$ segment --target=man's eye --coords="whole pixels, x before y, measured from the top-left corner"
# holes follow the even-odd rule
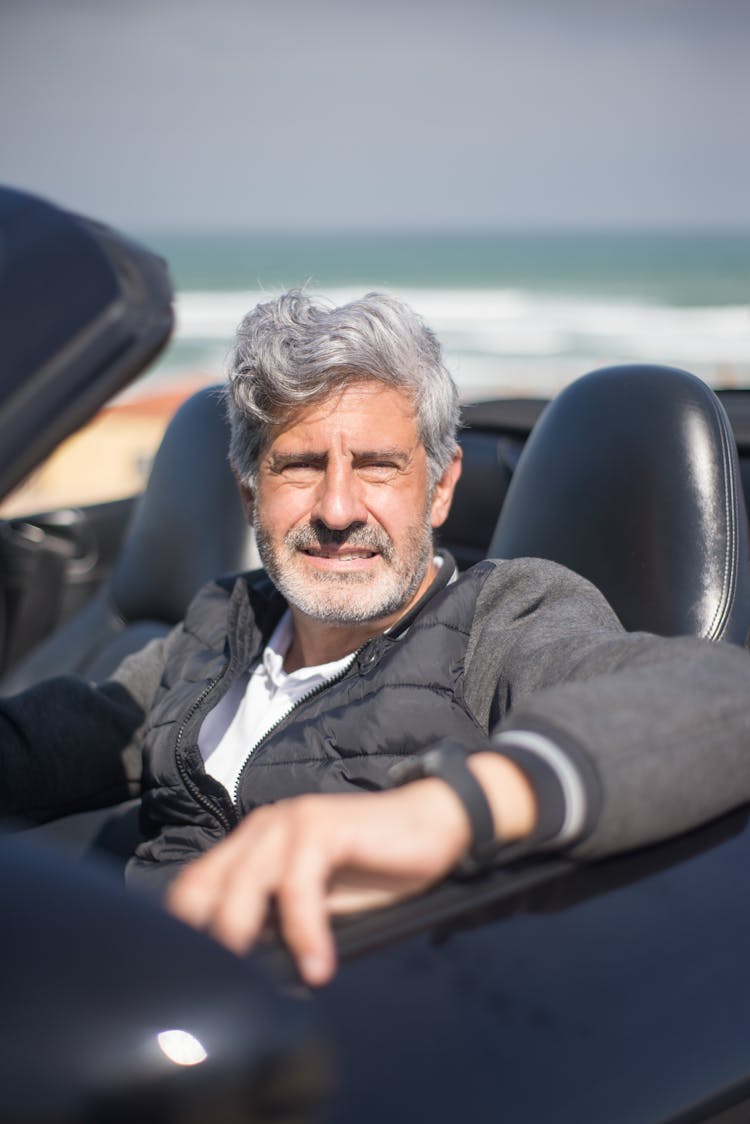
[[[359,473],[369,479],[377,480],[390,478],[398,471],[398,467],[395,463],[388,461],[374,461],[366,462],[359,466]]]
[[[297,481],[303,481],[317,476],[320,470],[319,466],[311,462],[294,462],[296,463],[285,465],[282,471],[285,478]]]

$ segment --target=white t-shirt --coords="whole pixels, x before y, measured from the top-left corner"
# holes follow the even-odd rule
[[[236,785],[245,762],[262,739],[303,697],[325,682],[334,678],[347,668],[356,656],[353,652],[336,661],[287,673],[283,669],[283,662],[292,640],[293,626],[291,612],[287,609],[271,637],[255,670],[235,681],[215,708],[208,714],[201,727],[198,742],[207,772],[222,783],[234,799]]]

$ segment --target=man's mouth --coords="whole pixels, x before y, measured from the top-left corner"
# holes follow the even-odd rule
[[[334,531],[323,526],[310,525],[290,531],[284,539],[287,549],[310,559],[313,564],[318,563],[323,567],[364,567],[375,561],[380,560],[389,565],[393,562],[393,545],[388,535],[378,527],[353,526],[340,531]]]
[[[309,547],[303,548],[302,553],[312,557],[319,558],[330,559],[342,562],[350,562],[366,560],[376,557],[379,552],[372,550],[367,550],[337,549],[333,547]]]

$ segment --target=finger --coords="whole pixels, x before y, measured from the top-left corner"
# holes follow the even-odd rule
[[[259,939],[279,882],[283,875],[288,847],[288,831],[283,813],[275,808],[269,810],[249,830],[238,836],[229,861],[222,873],[221,893],[215,905],[208,929],[214,937],[237,953],[244,953]]]
[[[265,809],[252,814],[229,836],[209,852],[185,869],[172,886],[166,898],[167,907],[181,919],[198,928],[208,929],[214,936],[236,952],[244,952],[256,938],[264,923],[278,862],[274,859],[274,851],[279,845],[278,832],[274,830],[273,817]]]
[[[207,926],[222,892],[223,878],[231,859],[232,850],[226,846],[226,840],[206,854],[188,864],[167,889],[164,900],[167,909],[181,920],[199,929]]]
[[[278,887],[277,900],[282,936],[294,957],[301,975],[310,985],[319,986],[332,978],[336,968],[336,951],[330,925],[326,900],[327,883],[335,860],[333,854],[319,845],[291,852],[287,870]]]
[[[207,927],[212,936],[237,954],[244,954],[255,945],[262,932],[268,917],[273,898],[276,879],[271,868],[261,873],[252,859],[248,861],[244,856],[240,856],[237,862],[224,879],[223,888]]]

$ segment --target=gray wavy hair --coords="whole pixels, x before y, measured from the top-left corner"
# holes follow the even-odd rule
[[[230,463],[242,482],[254,487],[258,458],[269,442],[272,427],[294,410],[321,399],[351,381],[372,379],[410,393],[415,406],[420,436],[426,451],[432,485],[441,477],[456,452],[459,411],[457,387],[442,360],[441,346],[431,329],[406,304],[388,294],[372,292],[339,308],[300,289],[291,289],[275,299],[255,306],[240,323],[228,363],[227,409],[231,428]]]

